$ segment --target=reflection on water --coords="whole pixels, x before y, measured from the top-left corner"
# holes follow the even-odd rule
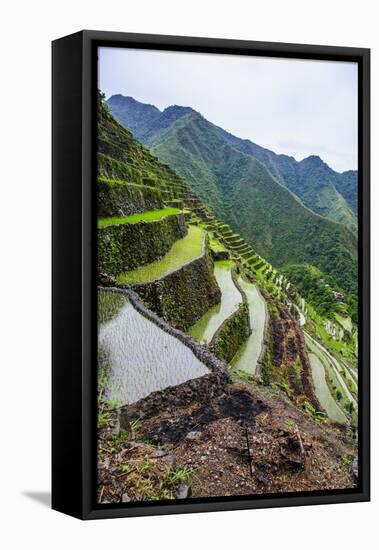
[[[209,373],[209,369],[197,359],[191,350],[174,337],[165,332],[140,314],[130,303],[126,296],[116,293],[99,290],[99,316],[100,324],[98,336],[99,360],[99,367],[108,367],[108,381],[105,395],[106,399],[113,400],[122,405],[135,402],[155,391],[163,389]]]
[[[203,341],[210,342],[214,334],[221,324],[226,319],[236,310],[242,301],[242,297],[240,293],[233,282],[231,275],[231,262],[223,261],[215,262],[214,269],[214,273],[222,294],[220,303],[209,309],[189,331],[192,336],[199,341]]]
[[[321,405],[326,412],[328,416],[333,422],[344,423],[346,419],[345,415],[336,403],[330,391],[326,381],[324,366],[318,357],[313,353],[309,353],[309,357],[311,365],[313,381],[316,395]]]
[[[242,279],[239,279],[239,283],[244,291],[247,297],[249,308],[250,325],[252,332],[235,356],[232,361],[232,366],[238,370],[242,370],[252,375],[256,374],[257,365],[264,343],[264,338],[266,315],[266,308],[264,299],[258,289],[256,285],[246,282]]]

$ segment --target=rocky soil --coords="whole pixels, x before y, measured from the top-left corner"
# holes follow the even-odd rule
[[[246,495],[353,488],[356,483],[356,447],[350,433],[341,427],[334,426],[324,419],[315,419],[299,409],[279,390],[252,382],[238,380],[227,386],[226,391],[205,404],[196,404],[164,411],[157,415],[131,422],[128,431],[120,430],[117,414],[113,411],[106,414],[107,421],[99,430],[98,501],[102,503]]]

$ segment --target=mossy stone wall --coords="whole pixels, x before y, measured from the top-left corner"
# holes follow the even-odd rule
[[[182,213],[168,216],[153,222],[144,222],[133,224],[127,224],[113,225],[98,229],[98,269],[100,273],[116,276],[121,273],[155,261],[161,259],[169,250],[174,242],[187,234],[187,228]]]
[[[163,208],[160,191],[156,189],[140,185],[127,184],[122,182],[103,178],[99,178],[98,183],[98,217],[119,217],[150,210],[154,210]]]
[[[131,165],[121,161],[112,158],[99,152],[98,155],[98,176],[113,179],[126,181],[127,182],[142,183],[141,173],[139,169]]]
[[[220,359],[226,362],[230,362],[241,346],[249,336],[250,332],[249,309],[247,303],[242,303],[236,312],[235,312],[227,319],[224,322],[216,332],[211,342],[210,347],[211,351]]]
[[[221,292],[214,276],[211,261],[205,253],[204,255],[160,279],[144,284],[138,284],[131,286],[143,300],[145,304],[159,316],[176,328],[186,330],[192,325],[211,307],[221,301]]]

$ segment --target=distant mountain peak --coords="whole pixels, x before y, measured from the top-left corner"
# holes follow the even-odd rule
[[[107,103],[112,105],[113,104],[121,104],[126,105],[126,104],[148,108],[153,109],[154,109],[154,111],[160,112],[158,108],[155,106],[151,104],[141,102],[135,99],[134,97],[130,96],[126,96],[122,94],[118,93],[120,94],[114,94],[107,99]]]
[[[193,108],[186,106],[174,105],[173,105],[166,107],[163,111],[164,114],[174,113],[177,114],[181,114],[182,116],[190,113],[194,113],[196,112]]]
[[[326,163],[317,155],[310,155],[302,160],[301,162],[304,163],[316,165],[323,165]]]
[[[357,187],[357,174],[353,170],[342,174],[337,173],[317,155],[310,155],[299,162],[292,156],[277,154],[246,139],[241,139],[211,123],[192,107],[174,104],[167,107],[162,111],[154,106],[142,103],[131,97],[116,94],[107,101],[116,120],[132,132],[135,137],[150,147],[156,147],[171,131],[180,131],[182,135],[187,131],[191,131],[190,141],[196,147],[193,134],[195,128],[199,134],[206,134],[209,142],[213,133],[213,147],[219,151],[222,144],[226,143],[236,150],[261,162],[275,179],[299,198],[305,206],[320,215],[343,224],[354,232],[356,231]]]
[[[114,94],[108,98],[107,102],[112,102],[122,100],[120,101],[131,102],[140,103],[131,96],[123,96],[125,95],[118,93],[120,94]]]
[[[348,176],[346,175],[352,176],[356,176],[357,174],[357,170],[349,169],[351,170],[347,170],[343,172],[342,171],[342,175]]]

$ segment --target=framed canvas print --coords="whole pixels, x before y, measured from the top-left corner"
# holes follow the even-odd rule
[[[362,501],[369,500],[369,53],[367,49],[84,31],[53,42],[53,508],[84,519]]]

